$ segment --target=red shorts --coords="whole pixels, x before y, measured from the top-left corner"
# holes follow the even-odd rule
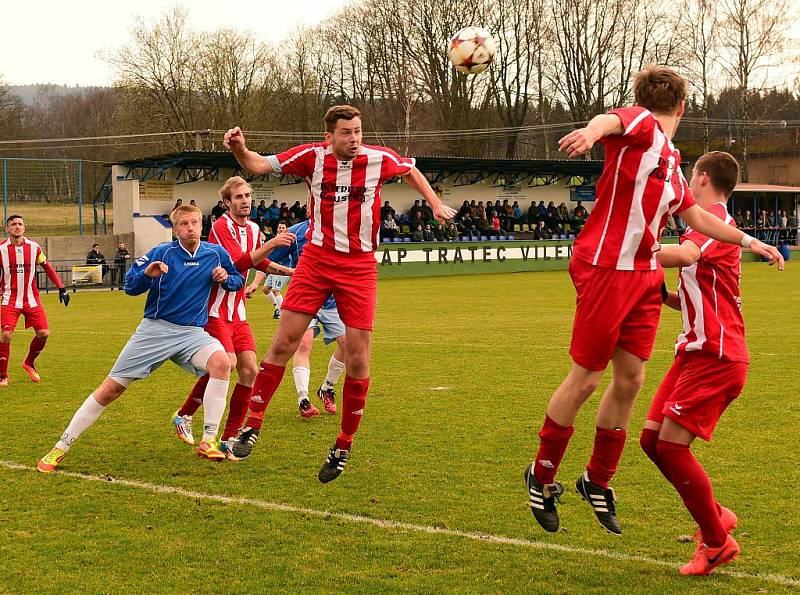
[[[281,309],[315,315],[331,293],[334,295],[340,317],[347,327],[372,331],[374,323],[377,291],[377,264],[373,253],[341,253],[323,249],[309,243],[305,247],[289,284]]]
[[[25,306],[21,308],[6,305],[1,307],[0,312],[0,325],[3,331],[14,331],[17,325],[20,315],[24,315],[25,319],[25,328],[32,328],[37,331],[41,330],[45,330],[49,328],[46,314],[44,308],[40,305],[35,307]]]
[[[575,363],[590,370],[599,371],[604,370],[618,347],[644,360],[650,359],[656,337],[662,305],[660,288],[665,276],[662,268],[652,271],[624,271],[596,266],[577,258],[572,258],[569,267],[570,274],[577,293],[576,307],[570,353]]]
[[[228,322],[218,317],[209,317],[207,325],[204,328],[208,334],[220,341],[227,353],[234,353],[238,354],[247,351],[251,351],[256,352],[256,344],[249,323],[245,321]]]
[[[711,438],[715,427],[722,414],[730,403],[739,396],[745,384],[748,367],[747,363],[719,359],[714,355],[701,352],[686,353],[682,352],[675,359],[672,366],[660,385],[646,418],[657,423],[663,423],[664,417],[668,417],[697,436],[708,442]]]

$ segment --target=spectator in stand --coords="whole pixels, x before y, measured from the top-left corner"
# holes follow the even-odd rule
[[[423,241],[427,242],[431,242],[435,241],[435,238],[433,230],[430,224],[426,224],[423,229]]]
[[[737,209],[734,217],[734,221],[736,225],[737,228],[741,229],[745,227],[741,209]]]
[[[774,210],[770,210],[768,220],[769,227],[773,229],[780,227],[780,214]]]
[[[172,211],[181,206],[182,206],[182,199],[178,198],[176,201],[175,205],[173,206]]]
[[[573,211],[573,220],[577,220],[579,223],[583,223],[588,217],[588,212],[584,206],[582,205],[582,201],[578,200],[575,208]]]
[[[415,226],[413,222],[417,219],[417,213],[421,211],[420,200],[415,200],[413,206],[409,209],[408,216],[408,221],[412,226],[412,230],[415,230]]]
[[[398,231],[397,224],[391,214],[387,212],[381,223],[380,233],[382,240],[386,240],[393,241],[397,237]]]
[[[469,203],[466,199],[460,208],[456,217],[456,221],[461,221],[465,216],[469,216],[470,208]]]
[[[512,208],[513,212],[513,223],[520,226],[520,231],[522,231],[522,227],[525,221],[525,216],[518,202],[514,201]],[[515,228],[512,226],[512,231]]]
[[[287,221],[291,215],[288,207],[286,202],[280,203],[279,216],[279,220]]]
[[[483,214],[489,223],[491,224],[493,218],[495,213],[494,205],[491,201],[487,201],[486,205],[484,209]]]
[[[272,231],[272,234],[277,234],[277,227],[280,220],[280,208],[278,205],[277,200],[273,200],[271,205],[268,208],[268,217],[269,225]]]
[[[484,236],[488,235],[489,229],[489,223],[485,217],[480,216],[475,219],[475,225],[477,232],[478,236]]]
[[[423,225],[417,224],[416,226],[412,227],[413,231],[412,232],[412,242],[423,242]],[[418,215],[422,215],[419,212]]]
[[[86,261],[86,265],[102,265],[102,270],[101,274],[104,279],[107,271],[106,261],[104,256],[99,250],[99,244],[92,244],[92,250],[87,254]]]
[[[257,221],[258,217],[258,211],[255,199],[251,200],[251,208],[250,212],[249,217],[252,221]]]
[[[563,229],[566,224],[570,223],[570,219],[569,210],[564,201],[557,207],[557,216],[558,222],[562,229]]]
[[[677,236],[677,225],[674,217],[671,213],[667,218],[666,227],[666,234],[670,236]]]
[[[538,218],[538,210],[535,201],[531,201],[529,208],[527,212],[527,220],[529,231],[533,232],[537,226]]]
[[[424,230],[424,226],[426,222],[423,216],[421,209],[416,210],[413,218],[410,223],[411,229],[415,231],[418,226]]]
[[[380,213],[382,221],[386,220],[387,216],[394,220],[396,212],[394,208],[391,207],[389,201],[385,201],[381,209]]]
[[[423,218],[426,223],[431,222],[435,222],[436,220],[433,214],[432,208],[428,205],[426,200],[424,198],[420,207]]]
[[[748,230],[752,231],[754,228],[754,224],[751,212],[746,209],[743,218],[743,224],[741,229],[746,232]]]
[[[534,231],[534,240],[547,240],[552,239],[552,233],[546,225],[544,220],[539,220],[537,226]]]
[[[505,231],[512,231],[515,219],[514,212],[514,207],[509,204],[507,200],[503,200],[503,227]]]
[[[501,222],[497,212],[495,211],[492,218],[491,223],[491,232],[495,235],[500,235],[502,232],[501,226]]]
[[[305,220],[303,213],[303,207],[298,199],[290,209],[291,217],[294,221],[296,223],[300,222]]]
[[[303,205],[302,210],[302,215],[301,220],[305,221],[309,219],[308,204],[307,202]]]
[[[211,214],[214,218],[215,221],[224,215],[226,211],[222,201],[220,200],[215,207],[212,208]]]
[[[547,221],[548,216],[547,212],[547,208],[543,200],[538,203],[537,207],[538,219],[542,220]]]
[[[262,219],[266,219],[267,215],[268,209],[265,203],[265,200],[261,199],[259,203],[257,208],[257,212],[258,218]]]
[[[197,207],[196,202],[194,199],[191,199],[190,202],[190,206],[192,206]]]
[[[757,234],[757,238],[762,241],[766,241],[766,230],[769,226],[767,215],[765,210],[759,210],[758,217],[756,222]]]
[[[466,237],[471,239],[474,235],[479,235],[476,225],[476,219],[470,215],[469,211],[467,214],[462,217],[458,223],[458,231],[460,231],[462,236]]]
[[[445,222],[444,227],[444,239],[447,241],[454,241],[458,239],[459,235],[459,231],[457,227],[453,221],[450,220]]]
[[[119,242],[114,261],[114,269],[112,269],[112,278],[111,280],[112,286],[123,287],[127,266],[131,258],[131,256],[124,242]]]
[[[788,211],[784,210],[780,212],[779,223],[780,223],[779,227],[783,229],[789,228],[788,227],[788,217],[787,212]]]
[[[547,225],[551,230],[555,230],[559,228],[558,221],[558,212],[555,206],[553,201],[549,201],[547,208]]]

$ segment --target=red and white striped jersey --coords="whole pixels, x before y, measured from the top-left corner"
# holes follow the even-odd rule
[[[358,155],[352,161],[337,161],[328,142],[300,145],[282,153],[266,158],[275,173],[290,174],[305,178],[311,194],[309,240],[314,245],[346,253],[371,252],[377,248],[380,222],[380,189],[386,180],[407,174],[413,169],[416,161],[412,158],[401,157],[390,148],[361,145]]]
[[[230,255],[232,260],[237,267],[246,277],[248,270],[241,270],[237,261],[244,255],[261,246],[261,233],[258,225],[248,219],[243,226],[236,223],[227,213],[215,221],[209,233],[208,241],[222,246]],[[216,317],[231,322],[246,321],[245,294],[245,287],[235,292],[226,291],[220,284],[214,284],[209,301],[208,311],[209,317]]]
[[[748,362],[749,358],[745,338],[744,322],[742,317],[739,285],[741,256],[739,247],[714,240],[696,231],[688,229],[679,242],[691,241],[700,247],[701,259],[691,266],[680,268],[678,291],[681,303],[683,330],[676,342],[676,353],[683,351],[687,352],[700,351],[731,361]],[[725,203],[716,203],[709,211],[735,228],[734,220],[728,213]]]
[[[658,241],[670,214],[679,213],[695,204],[687,183],[680,169],[681,156],[652,113],[641,107],[636,106],[612,110],[608,113],[618,116],[624,128],[624,134],[607,136],[600,140],[606,147],[604,170],[596,186],[596,204],[574,245],[573,255],[598,266],[623,270],[654,270],[658,267],[655,254],[660,248]]]
[[[24,237],[21,246],[15,246],[8,238],[0,244],[0,261],[1,271],[0,287],[2,290],[2,305],[18,308],[41,306],[36,278],[36,266],[46,264],[46,258],[39,244]]]

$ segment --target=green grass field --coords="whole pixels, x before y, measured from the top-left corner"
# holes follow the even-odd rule
[[[783,274],[758,263],[743,264],[743,299],[753,360],[746,393],[725,413],[712,444],[697,444],[696,453],[711,474],[719,499],[739,513],[740,560],[705,579],[680,578],[676,567],[690,558],[694,546],[679,539],[695,530],[678,497],[639,450],[638,436],[650,398],[669,365],[680,316],[665,310],[647,381],[635,411],[621,468],[614,482],[624,534],[617,538],[600,530],[589,507],[569,488],[559,508],[563,530],[551,536],[540,529],[530,515],[522,473],[532,457],[547,399],[569,368],[568,346],[574,296],[567,273],[555,272],[381,281],[370,398],[351,461],[342,477],[325,486],[315,476],[338,429],[338,419],[328,415],[305,421],[299,417],[290,373],[275,397],[255,452],[246,462],[214,464],[199,459],[174,436],[169,418],[193,383],[190,376],[168,363],[152,379],[135,384],[73,447],[59,472],[45,477],[34,471],[36,459],[50,449],[80,403],[104,376],[140,318],[144,300],[113,293],[78,293],[67,310],[52,295],[45,297],[53,336],[39,363],[44,382],[33,386],[18,369],[32,333],[18,329],[11,354],[12,384],[0,394],[0,592],[431,592],[664,592],[685,593],[796,592],[800,587],[800,515],[797,423],[800,406],[796,392],[800,354],[800,267],[791,261]],[[596,396],[579,417],[559,478],[570,487],[589,458]],[[250,304],[250,316],[262,354],[276,325],[266,299]],[[331,349],[316,343],[311,384],[319,383]]]
[[[22,215],[26,223],[26,232],[28,236],[33,237],[68,235],[79,235],[80,228],[78,219],[79,209],[77,204],[11,201],[8,208],[8,215],[17,214]],[[93,235],[94,213],[93,204],[83,204],[82,214],[83,233],[87,235]],[[98,205],[98,233],[103,233],[103,216],[102,205]],[[112,213],[112,204],[107,204],[107,226],[110,233],[113,220]]]

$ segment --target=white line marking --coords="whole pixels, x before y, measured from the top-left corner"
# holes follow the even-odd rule
[[[332,518],[353,523],[370,525],[381,528],[440,535],[490,543],[561,552],[567,554],[598,557],[628,562],[635,562],[677,570],[681,564],[657,559],[605,550],[576,547],[504,536],[402,522],[345,513],[319,510],[249,498],[236,497],[192,491],[183,488],[104,476],[100,476],[59,470],[53,475],[101,483],[110,483],[160,494],[172,494],[192,499],[197,499],[236,505],[246,505],[272,511],[293,513],[324,518]],[[760,580],[793,587],[800,587],[800,578],[796,578],[771,574],[755,574],[726,570],[717,570],[716,574],[742,579]],[[10,470],[32,472],[38,471],[34,467],[0,459],[0,467]]]

